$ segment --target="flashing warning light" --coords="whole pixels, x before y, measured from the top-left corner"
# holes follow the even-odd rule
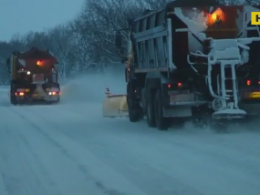
[[[182,83],[180,82],[178,82],[177,86],[180,87],[182,87]]]
[[[208,23],[209,25],[213,25],[217,23],[215,22],[221,21],[225,21],[225,15],[223,11],[219,8],[217,8],[213,13],[209,14],[208,15]]]
[[[35,63],[39,66],[43,65],[42,64],[42,61],[39,60]]]
[[[246,86],[250,86],[251,84],[251,80],[247,80],[246,84],[248,85]]]
[[[24,96],[24,92],[19,92],[19,96]]]

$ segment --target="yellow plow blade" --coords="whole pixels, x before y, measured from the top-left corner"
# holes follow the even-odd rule
[[[128,116],[128,108],[127,104],[126,95],[108,95],[105,100],[103,106],[103,117],[117,117]]]

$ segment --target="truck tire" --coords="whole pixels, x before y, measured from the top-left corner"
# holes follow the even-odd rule
[[[135,105],[132,100],[129,100],[128,98],[128,110],[129,118],[130,122],[137,122],[141,120],[143,116],[142,110],[140,106],[139,105]]]
[[[133,93],[133,82],[129,82],[127,85],[127,97],[128,113],[130,122],[136,122],[140,121],[143,117],[143,111],[139,104],[139,102],[137,102]]]
[[[155,106],[154,111],[156,127],[160,130],[168,130],[169,126],[168,119],[164,117],[163,116],[163,108],[162,104],[161,91],[159,90],[157,90],[155,95],[154,102],[154,108]]]
[[[15,99],[14,95],[11,95],[10,100],[11,104],[16,105],[18,104],[17,100]]]
[[[11,84],[10,91],[10,103],[14,105],[17,105],[18,103],[14,93],[16,90],[15,91],[16,88],[14,84]]]
[[[145,107],[146,111],[147,123],[149,127],[156,127],[155,117],[154,106],[154,93],[150,92],[149,92],[146,97],[147,97],[147,103]]]

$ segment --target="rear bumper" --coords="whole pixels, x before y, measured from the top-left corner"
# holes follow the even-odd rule
[[[41,101],[52,102],[59,101],[60,95],[61,94],[59,86],[51,85],[47,86],[47,85],[29,85],[27,86],[20,86],[16,88],[14,93],[15,99],[19,102]]]
[[[60,97],[59,95],[44,97],[40,97],[29,95],[25,95],[23,96],[16,96],[17,101],[24,102],[40,101],[52,102],[57,101],[58,101]]]

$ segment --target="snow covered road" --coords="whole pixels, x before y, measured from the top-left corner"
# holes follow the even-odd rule
[[[102,119],[101,114],[101,104],[97,102],[86,103],[65,101],[58,105],[11,106],[8,102],[7,93],[1,92],[0,101],[0,195],[117,195],[260,195],[260,133],[241,131],[237,133],[227,134],[215,134],[209,131],[191,129],[173,130],[162,132],[147,127],[145,122],[135,123],[129,123],[127,118],[113,119]]]

